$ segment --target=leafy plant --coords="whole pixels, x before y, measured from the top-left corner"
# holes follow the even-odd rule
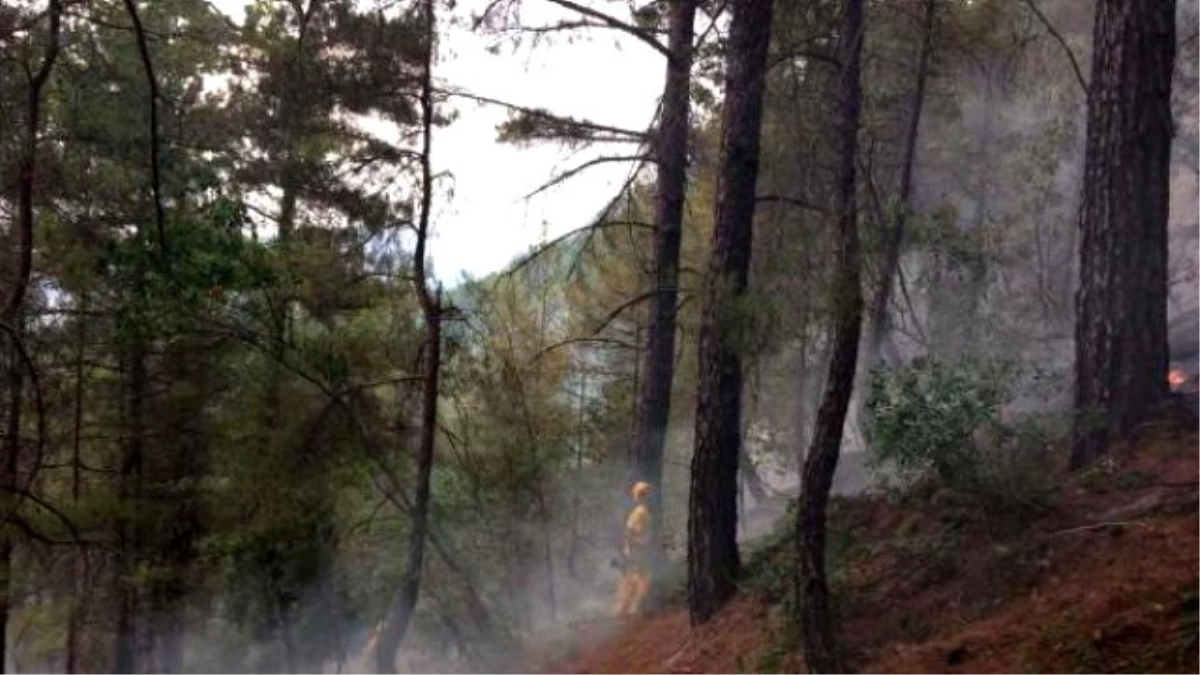
[[[1048,450],[1062,431],[1055,416],[1029,415],[1014,423],[1002,423],[1001,406],[1008,401],[1018,372],[1012,363],[997,361],[967,361],[952,363],[923,359],[897,371],[872,373],[868,406],[873,465],[891,465],[904,480],[930,478],[986,510],[990,524],[1003,525],[1039,509],[1048,483]]]
[[[999,407],[1006,395],[1006,378],[1010,372],[1009,366],[1000,363],[972,362],[949,364],[930,359],[920,359],[909,366],[895,371],[872,373],[868,403],[869,423],[875,463],[891,462],[901,473],[912,477],[932,473],[949,486],[969,490],[977,487],[980,479],[977,447],[972,436],[983,427],[999,428]]]

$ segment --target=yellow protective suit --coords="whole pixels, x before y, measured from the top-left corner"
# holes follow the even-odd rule
[[[650,548],[652,518],[651,513],[645,502],[651,490],[651,486],[644,482],[638,482],[630,489],[635,503],[626,520],[622,549],[624,567],[622,577],[619,583],[614,613],[620,617],[636,616],[640,613],[642,604],[651,587]]]

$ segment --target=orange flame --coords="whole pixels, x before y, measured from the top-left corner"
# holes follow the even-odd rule
[[[1178,387],[1185,383],[1187,378],[1186,374],[1181,369],[1171,369],[1168,374],[1167,378],[1170,386],[1173,389]]]

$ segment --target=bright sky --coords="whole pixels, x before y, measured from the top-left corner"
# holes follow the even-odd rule
[[[453,173],[453,198],[435,208],[430,249],[436,277],[451,286],[464,272],[477,277],[497,271],[538,243],[587,224],[615,194],[633,167],[625,164],[601,164],[529,200],[522,198],[559,172],[602,154],[632,154],[631,144],[572,151],[545,144],[521,148],[496,142],[496,125],[508,117],[505,111],[495,106],[482,106],[459,99],[452,104],[460,116],[450,126],[434,131],[432,156],[435,172]],[[441,83],[482,96],[629,129],[644,129],[652,119],[665,71],[664,59],[647,45],[614,30],[553,34],[552,41],[532,46],[528,34],[515,52],[510,41],[503,41],[497,55],[486,50],[502,38],[474,33],[467,27],[442,21],[440,57],[434,75]],[[522,24],[536,26],[579,17],[545,0],[520,0]],[[246,0],[214,0],[214,5],[240,21]],[[454,14],[464,17],[481,10],[487,0],[465,0],[458,3]],[[594,5],[625,19],[629,13],[623,2],[605,2]]]

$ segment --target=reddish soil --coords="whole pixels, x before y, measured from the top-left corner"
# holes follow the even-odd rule
[[[1198,435],[1194,429],[1154,429],[1133,450],[1119,450],[1088,471],[1063,479],[1049,506],[1021,522],[1018,532],[1006,531],[1004,521],[964,508],[939,491],[900,498],[879,496],[840,500],[831,508],[830,565],[834,592],[841,603],[842,635],[851,667],[866,672],[1197,672],[1197,590],[1200,562],[1197,509]],[[684,608],[671,608],[618,629],[615,637],[581,651],[551,669],[558,672],[595,673],[797,672],[801,664],[789,640],[779,600],[790,591],[747,589],[711,623],[692,631]],[[775,559],[781,566],[790,552],[784,545]]]
[[[744,596],[737,599],[708,624],[691,631],[686,609],[677,608],[649,617],[631,621],[618,639],[588,648],[555,671],[578,673],[721,673],[744,672],[750,665],[744,660],[771,648],[780,623],[764,601]]]

